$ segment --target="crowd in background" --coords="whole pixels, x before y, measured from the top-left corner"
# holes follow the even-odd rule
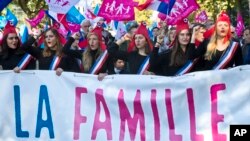
[[[0,51],[0,66],[2,70],[13,70],[18,73],[23,70],[30,70],[34,69],[45,70],[55,70],[56,74],[60,75],[65,71],[94,74],[98,75],[98,79],[101,80],[107,75],[114,74],[135,74],[171,76],[177,76],[191,72],[198,71],[221,69],[226,69],[241,65],[250,64],[250,27],[244,29],[242,37],[237,37],[235,33],[235,29],[231,24],[230,19],[226,13],[221,13],[215,22],[211,24],[211,20],[204,24],[198,23],[189,23],[185,20],[181,20],[174,26],[168,26],[166,22],[162,21],[156,26],[152,28],[152,36],[149,35],[147,27],[144,23],[137,23],[132,20],[127,28],[127,33],[120,38],[116,40],[108,30],[103,28],[104,19],[100,18],[97,23],[92,23],[88,20],[84,20],[81,24],[81,30],[66,37],[61,34],[54,25],[44,31],[40,29],[32,29],[29,39],[25,42],[21,43],[20,37],[15,28],[9,22],[1,32]]]

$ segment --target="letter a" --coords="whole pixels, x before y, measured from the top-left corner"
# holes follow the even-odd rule
[[[239,129],[236,129],[235,134],[234,132],[234,136],[241,136]]]
[[[49,132],[50,138],[54,138],[54,134],[52,118],[51,113],[49,100],[47,88],[45,85],[42,85],[40,88],[39,104],[38,107],[37,121],[36,132],[35,137],[38,138],[39,138],[41,133],[41,129],[44,127],[47,127]],[[42,118],[43,106],[43,100],[45,104],[45,107],[47,115],[47,120],[43,120]]]

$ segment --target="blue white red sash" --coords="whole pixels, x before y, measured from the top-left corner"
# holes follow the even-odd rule
[[[148,56],[147,56],[141,65],[137,73],[137,74],[141,74],[139,75],[143,74],[144,71],[148,70],[149,66],[149,61],[150,57]]]
[[[229,46],[226,50],[224,54],[222,55],[217,63],[213,68],[213,70],[224,69],[229,62],[230,62],[233,57],[235,52],[236,52],[238,45],[239,44],[235,42],[231,42]]]
[[[60,64],[61,58],[62,57],[55,56],[54,57],[50,65],[49,70],[56,70],[59,64]]]
[[[96,60],[94,64],[90,70],[90,74],[98,74],[99,70],[100,70],[107,59],[108,57],[108,52],[109,51],[105,50],[102,55],[99,56],[97,60]]]
[[[30,54],[26,53],[20,61],[17,66],[22,70],[24,70],[27,66],[31,60],[32,58],[32,56]]]
[[[198,60],[199,59],[194,59],[196,60],[191,61],[193,60],[188,60],[186,63],[175,75],[180,76],[178,75],[183,75],[190,72]]]

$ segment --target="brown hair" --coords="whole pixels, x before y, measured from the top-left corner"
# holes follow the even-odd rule
[[[9,54],[9,48],[7,43],[7,39],[10,33],[8,33],[4,36],[3,36],[0,46],[1,47],[0,52],[0,54],[4,60],[5,59],[8,58]],[[25,52],[20,48],[21,44],[20,38],[18,38],[18,41],[16,54],[24,54]]]
[[[184,65],[187,59],[188,59],[185,53],[181,48],[179,41],[179,35],[180,34],[176,35],[176,37],[174,41],[174,44],[172,48],[171,57],[170,66],[178,66],[176,67]],[[189,45],[185,46],[188,47],[188,46]],[[189,32],[190,34],[190,31]]]
[[[62,48],[63,46],[61,42],[60,41],[60,36],[57,30],[53,28],[49,28],[51,29],[46,30],[44,34],[44,38],[45,37],[46,33],[50,31],[55,35],[56,39],[56,56],[62,56]],[[46,57],[51,56],[52,51],[48,46],[45,39],[44,39],[44,43],[45,47],[42,53],[43,53],[43,56]]]

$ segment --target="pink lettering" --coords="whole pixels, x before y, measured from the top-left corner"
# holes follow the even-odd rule
[[[188,104],[189,108],[190,124],[190,132],[191,140],[194,141],[204,141],[204,136],[202,135],[198,135],[196,132],[196,123],[195,110],[193,91],[191,88],[188,88],[187,91]]]
[[[119,140],[124,140],[125,128],[125,123],[127,120],[128,129],[129,127],[130,138],[131,140],[135,140],[135,138],[137,126],[138,120],[140,123],[140,137],[142,141],[144,141],[146,140],[145,135],[145,122],[144,113],[141,105],[140,98],[140,90],[137,90],[136,95],[134,101],[134,117],[131,117],[131,116],[124,100],[124,93],[122,89],[121,89],[119,93],[118,99],[118,103],[119,107],[121,121],[120,124],[120,133]]]
[[[144,141],[146,140],[145,117],[141,101],[141,91],[137,89],[133,101],[127,101],[133,103],[134,113],[130,113],[129,109],[124,98],[124,92],[121,88],[118,94],[118,106],[113,108],[119,108],[119,113],[120,119],[118,119],[111,117],[110,110],[107,104],[110,104],[105,100],[105,96],[102,89],[97,89],[95,93],[95,100],[96,108],[92,131],[91,136],[91,140],[96,140],[98,133],[101,129],[105,130],[107,136],[106,140],[112,140],[118,136],[113,137],[112,132],[112,126],[111,119],[120,121],[120,127],[119,140],[125,140],[125,133],[129,134],[129,140],[135,140],[137,132],[138,138],[140,135],[140,140]],[[226,141],[227,139],[226,134],[220,134],[218,128],[219,122],[224,122],[224,115],[218,113],[218,92],[226,89],[226,85],[222,83],[223,84],[216,84],[212,85],[210,89],[211,103],[211,123],[212,137],[214,141]],[[76,87],[75,92],[75,108],[74,123],[73,140],[80,140],[80,127],[82,123],[87,123],[87,115],[81,114],[81,107],[85,104],[81,102],[83,94],[87,94],[88,92],[87,88],[83,87]],[[169,135],[168,140],[171,141],[180,141],[184,140],[183,134],[176,133],[174,117],[171,93],[171,89],[165,89],[165,99],[164,99],[167,117],[168,118],[164,121],[168,122]],[[190,140],[195,141],[204,141],[204,134],[198,134],[197,131],[196,113],[193,89],[189,87],[186,91],[188,108],[190,123]],[[148,129],[152,131],[151,135],[155,134],[153,140],[161,140],[162,137],[161,132],[161,126],[160,117],[157,105],[159,101],[157,99],[157,90],[152,88],[151,93],[150,101],[153,117],[153,124],[155,124],[151,127],[155,129]],[[127,133],[125,131],[127,125],[128,129]],[[103,115],[105,119],[100,119]],[[91,96],[92,95],[87,95],[84,97]]]
[[[101,89],[97,89],[96,92],[95,97],[96,95],[96,110],[94,124],[93,126],[91,139],[94,140],[96,139],[97,132],[99,129],[103,129],[106,130],[107,136],[107,140],[112,140],[112,135],[111,120],[110,113],[108,109],[107,105],[103,96],[103,90]],[[98,119],[100,119],[101,106],[100,103],[102,103],[104,109],[106,120],[103,122],[102,122]]]
[[[182,141],[182,135],[176,135],[175,130],[174,120],[173,115],[172,107],[171,98],[171,91],[170,89],[166,89],[165,92],[165,99],[166,97],[165,101],[167,114],[169,126],[169,135],[170,135],[169,137],[170,141]]]
[[[218,109],[217,100],[217,95],[218,91],[223,90],[225,90],[226,87],[225,84],[214,84],[216,85],[212,85],[210,90],[211,90],[211,119],[212,132],[213,140],[216,141],[225,141],[227,140],[227,136],[224,134],[220,134],[218,133],[218,129],[217,125],[219,122],[223,122],[224,120],[224,115],[219,115],[217,109]]]
[[[80,87],[76,87],[76,92],[75,90],[76,95],[75,100],[75,111],[74,126],[74,133],[73,133],[74,135],[73,136],[74,140],[78,140],[79,139],[79,135],[80,125],[82,123],[86,123],[87,119],[87,117],[86,116],[82,116],[80,112],[81,110],[80,111],[81,107],[80,109],[81,105],[81,97],[82,93],[87,93],[87,89],[85,88]]]
[[[155,140],[160,140],[160,122],[158,110],[157,106],[156,97],[157,93],[155,89],[154,89],[152,90],[151,91],[151,105],[153,113],[154,121],[154,131],[155,129],[154,134],[155,132],[154,136],[155,134]]]

